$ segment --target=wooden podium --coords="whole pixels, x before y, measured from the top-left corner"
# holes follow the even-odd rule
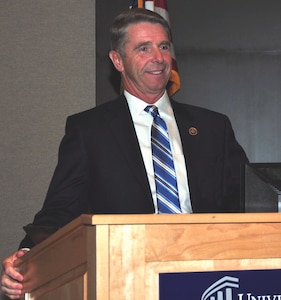
[[[25,299],[40,300],[53,299],[82,300],[128,300],[159,300],[159,274],[174,272],[264,269],[281,269],[281,213],[248,213],[246,214],[202,214],[180,215],[83,215],[55,233],[34,248],[19,261],[19,268],[25,275]]]

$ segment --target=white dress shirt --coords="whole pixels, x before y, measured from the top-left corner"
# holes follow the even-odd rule
[[[167,126],[174,162],[177,180],[179,197],[182,213],[192,213],[188,181],[187,170],[183,153],[181,140],[174,115],[167,93],[165,91],[164,95],[153,105],[158,106],[158,110],[161,117],[165,122]],[[151,146],[151,128],[153,121],[152,115],[144,111],[145,108],[148,104],[140,99],[132,95],[126,91],[123,92],[127,100],[138,140],[148,177],[154,203],[155,213],[158,213],[155,182]]]

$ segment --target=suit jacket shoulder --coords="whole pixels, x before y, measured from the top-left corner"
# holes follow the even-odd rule
[[[124,96],[119,96],[119,97],[103,104],[95,107],[88,110],[77,113],[72,115],[67,118],[67,126],[70,126],[74,128],[80,128],[87,131],[92,128],[96,125],[101,126],[121,117],[125,117],[126,120],[128,120],[129,113],[129,109],[126,101]]]

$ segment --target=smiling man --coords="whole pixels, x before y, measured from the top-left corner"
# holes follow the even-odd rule
[[[125,90],[147,103],[152,104],[156,102],[164,93],[170,76],[172,60],[170,49],[170,39],[166,31],[162,25],[145,22],[139,24],[135,24],[128,27],[125,45],[123,50],[112,50],[110,53],[110,57],[116,69],[120,72]]]
[[[240,212],[240,167],[248,161],[243,150],[236,140],[229,119],[224,115],[201,108],[176,102],[168,97],[166,86],[170,76],[172,60],[170,46],[171,41],[169,25],[162,17],[155,13],[144,9],[131,9],[122,13],[114,20],[111,31],[112,50],[109,55],[116,69],[120,72],[124,89],[124,93],[114,100],[87,111],[68,117],[65,135],[61,143],[58,162],[42,209],[34,218],[33,225],[40,225],[62,227],[81,214],[124,214]],[[2,291],[12,299],[17,299],[22,292],[24,285],[24,278],[14,267],[14,261],[25,253],[20,249],[3,261],[2,282]],[[35,246],[27,235],[20,244],[20,248],[30,248]]]

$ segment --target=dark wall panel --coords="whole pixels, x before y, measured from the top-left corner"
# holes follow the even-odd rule
[[[236,133],[237,138],[244,148],[252,162],[270,162],[281,161],[281,140],[279,132],[281,132],[281,122],[279,116],[281,112],[281,41],[280,37],[281,27],[281,2],[277,0],[184,0],[167,0],[177,59],[182,82],[182,89],[173,97],[178,101],[206,107],[227,114],[230,118]],[[109,49],[108,30],[113,17],[128,6],[128,1],[121,0],[115,1],[110,11],[106,12],[107,1],[98,0],[96,10],[101,12],[97,14],[97,52],[98,58],[97,67],[98,75],[97,82],[97,104],[102,103],[116,96],[119,84],[119,76],[113,69],[107,55]],[[103,19],[104,14],[109,17]]]

